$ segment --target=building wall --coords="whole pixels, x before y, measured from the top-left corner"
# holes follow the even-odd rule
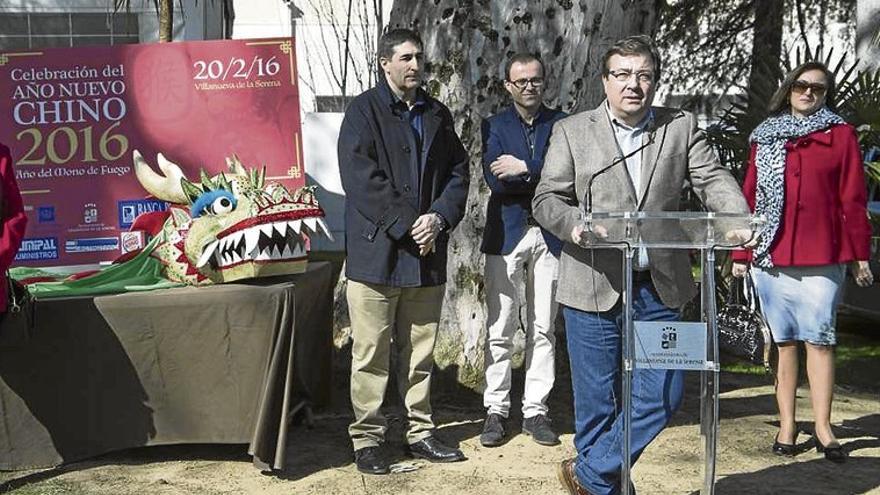
[[[198,2],[186,1],[182,11],[178,2],[174,2],[174,40],[184,40],[218,39],[222,37],[222,5],[218,2],[206,1]],[[0,18],[5,14],[31,14],[37,16],[45,14],[75,14],[82,13],[107,15],[108,22],[112,22],[113,13],[109,0],[26,0],[19,2],[0,2]],[[158,38],[158,18],[151,2],[132,0],[129,12],[138,16],[139,42],[155,42]],[[0,31],[0,40],[4,33]],[[0,49],[4,48],[0,41]],[[119,11],[124,14],[126,9]]]

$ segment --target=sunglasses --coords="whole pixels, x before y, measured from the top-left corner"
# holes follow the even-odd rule
[[[820,97],[826,93],[828,87],[824,84],[818,83],[812,83],[801,80],[795,80],[791,86],[791,92],[798,95],[803,94],[810,90],[813,95]]]

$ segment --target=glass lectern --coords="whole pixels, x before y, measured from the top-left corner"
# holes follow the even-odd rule
[[[635,367],[649,366],[654,368],[699,370],[701,374],[700,402],[704,484],[701,494],[710,495],[714,493],[714,486],[718,423],[719,363],[716,318],[715,279],[715,249],[736,249],[756,239],[765,223],[763,218],[747,214],[692,212],[640,212],[587,213],[584,222],[580,245],[586,249],[613,248],[623,250],[623,280],[622,390],[624,419],[623,462],[621,469],[621,490],[624,495],[630,495],[631,466],[632,374]],[[637,333],[638,322],[633,321],[631,306],[633,259],[641,248],[695,250],[701,253],[701,302],[702,324],[697,331],[705,335],[705,343],[689,356],[684,353],[645,353],[642,348],[651,346],[649,342],[639,346],[642,353],[637,360],[635,341],[648,342],[647,332],[643,340]],[[668,347],[669,342],[664,342],[663,347]]]

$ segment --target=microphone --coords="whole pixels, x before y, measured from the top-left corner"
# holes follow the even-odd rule
[[[641,152],[646,147],[654,143],[654,132],[650,133],[648,141],[626,155],[619,155],[614,158],[611,163],[599,169],[598,171],[591,175],[587,183],[585,205],[585,213],[588,215],[592,213],[592,186],[596,178],[614,167],[620,163],[625,161],[636,154]]]
[[[633,154],[631,154],[624,156],[617,155],[611,163],[599,169],[598,171],[591,175],[589,180],[588,180],[586,193],[587,197],[585,201],[585,211],[588,216],[592,213],[592,185],[596,178],[620,163],[623,162]],[[640,147],[637,151],[641,151]]]

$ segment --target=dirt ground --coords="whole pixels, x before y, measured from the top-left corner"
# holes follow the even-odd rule
[[[478,395],[465,389],[439,390],[435,395],[435,417],[440,438],[459,445],[469,460],[454,464],[419,464],[416,471],[380,476],[361,475],[353,465],[346,430],[350,418],[344,403],[316,415],[313,429],[298,424],[291,433],[286,470],[274,476],[261,474],[250,464],[245,445],[192,445],[133,449],[47,471],[0,473],[0,494],[104,494],[108,495],[235,494],[472,494],[503,495],[564,493],[555,477],[555,464],[573,455],[570,389],[564,385],[567,377],[563,378],[551,397],[552,414],[563,441],[559,447],[542,447],[518,432],[503,446],[491,449],[481,447],[478,438],[483,414]],[[837,392],[833,418],[838,436],[852,455],[848,463],[840,466],[826,461],[812,449],[792,459],[777,458],[769,450],[775,431],[775,405],[768,377],[727,373],[722,378],[721,419],[716,494],[880,494],[880,395]],[[701,451],[698,409],[698,375],[690,373],[685,404],[672,423],[646,451],[633,472],[638,494],[696,494],[701,487]],[[402,422],[392,409],[391,449],[404,463],[401,434]],[[799,418],[810,419],[808,392],[802,388],[799,394]],[[799,439],[805,443],[810,438],[803,434]]]

